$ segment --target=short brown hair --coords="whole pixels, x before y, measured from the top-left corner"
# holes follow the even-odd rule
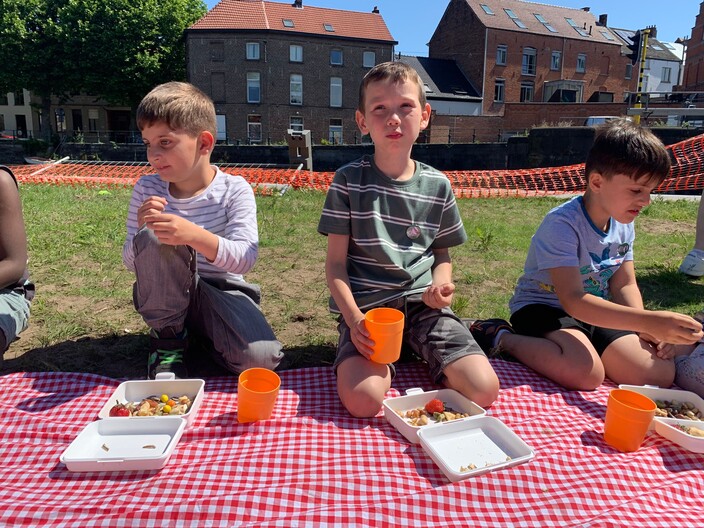
[[[625,118],[621,118],[607,123],[598,128],[593,146],[590,150],[585,165],[585,178],[588,183],[591,173],[598,172],[607,179],[617,174],[624,174],[635,180],[647,175],[651,181],[662,182],[670,172],[671,164],[669,153],[659,138],[648,129],[638,125]]]
[[[412,82],[416,84],[418,88],[419,101],[423,108],[426,104],[426,98],[424,84],[417,71],[407,64],[402,62],[395,61],[380,63],[367,72],[362,81],[359,90],[359,95],[358,110],[363,113],[367,86],[373,82],[380,82],[389,80],[393,83],[407,82]]]
[[[216,136],[216,115],[213,102],[206,94],[192,84],[174,81],[159,85],[152,89],[141,101],[136,111],[136,123],[140,130],[157,122],[163,122],[173,130],[182,129],[191,136],[197,136],[205,130]]]

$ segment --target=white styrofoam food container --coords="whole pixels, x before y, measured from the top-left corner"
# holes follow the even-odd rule
[[[510,467],[526,462],[534,457],[534,453],[528,445],[501,421],[493,417],[484,415],[444,423],[431,427],[425,427],[417,433],[423,448],[450,481],[454,482],[495,470]]]
[[[97,420],[85,427],[60,456],[60,461],[65,464],[69,471],[84,472],[159,470],[167,463],[186,426],[186,420],[179,417],[165,416],[157,419],[132,421],[128,419],[114,420]]]
[[[654,419],[655,429],[657,433],[673,442],[690,451],[696,453],[704,453],[704,437],[695,437],[680,429],[676,426],[696,427],[700,429],[704,430],[704,422],[697,422],[690,420],[659,417]]]
[[[98,413],[98,418],[113,420],[149,420],[166,418],[166,416],[126,417],[109,417],[109,411],[116,403],[137,402],[150,396],[166,394],[173,398],[177,398],[184,395],[188,396],[193,404],[185,414],[177,416],[186,420],[187,428],[191,426],[203,399],[205,381],[201,379],[177,379],[171,374],[166,375],[158,374],[156,380],[145,380],[127,381],[120,384]]]
[[[397,413],[424,407],[431,399],[439,399],[456,412],[467,413],[470,417],[486,415],[486,411],[475,403],[458,392],[451,389],[442,389],[424,392],[420,387],[406,390],[406,395],[387,399],[383,401],[384,415],[388,421],[412,443],[419,443],[418,430],[443,424],[430,424],[423,426],[413,426]],[[470,419],[467,417],[456,421]]]
[[[619,388],[633,391],[644,395],[654,401],[677,401],[683,403],[690,403],[704,415],[704,400],[698,395],[690,391],[675,389],[668,389],[645,385],[643,386],[621,384]],[[655,430],[655,420],[650,425],[649,430]],[[696,420],[688,420],[693,423],[701,423],[704,427],[704,422]]]

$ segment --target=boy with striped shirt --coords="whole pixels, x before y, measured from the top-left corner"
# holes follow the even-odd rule
[[[360,132],[371,135],[375,147],[373,156],[365,156],[340,168],[336,173],[327,195],[317,231],[328,236],[326,270],[331,312],[339,314],[339,341],[335,366],[338,393],[344,406],[355,417],[370,417],[377,414],[395,372],[393,365],[376,364],[370,360],[372,342],[364,322],[364,312],[379,306],[393,307],[405,312],[404,344],[428,363],[432,380],[458,391],[481,406],[489,406],[498,395],[499,381],[488,360],[463,323],[449,308],[455,290],[449,248],[464,243],[467,238],[449,181],[441,172],[411,159],[411,149],[419,134],[428,124],[431,110],[426,101],[423,83],[415,70],[400,61],[376,65],[365,76],[360,87],[359,105],[355,115]]]
[[[211,342],[213,359],[234,374],[251,367],[275,368],[283,357],[281,346],[259,308],[259,287],[245,281],[243,275],[254,265],[258,252],[258,234],[254,194],[251,187],[242,177],[225,174],[210,163],[216,132],[216,117],[213,102],[201,91],[188,83],[170,82],[156,87],[142,100],[137,110],[137,123],[147,150],[148,161],[157,173],[142,177],[135,186],[128,211],[126,240],[123,249],[123,263],[136,274],[133,296],[135,307],[151,330],[148,377],[152,379],[160,372],[171,372],[180,378],[187,377],[186,358],[189,331],[199,334]]]

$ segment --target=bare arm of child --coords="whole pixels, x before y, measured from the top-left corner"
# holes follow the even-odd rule
[[[447,248],[433,250],[435,260],[432,272],[432,284],[423,292],[422,299],[425,304],[431,308],[440,309],[451,305],[453,296],[455,290],[455,286],[452,282],[452,262]]]
[[[328,287],[334,300],[351,332],[351,339],[358,351],[368,359],[373,352],[371,346],[373,342],[370,338],[364,322],[364,315],[355,302],[351,289],[346,264],[349,240],[349,236],[343,235],[329,234],[325,268]]]
[[[15,181],[9,173],[0,168],[0,288],[15,286],[23,276],[27,263],[27,246],[26,235],[18,189]]]
[[[167,200],[161,197],[154,196],[147,199],[140,207],[138,211],[138,224],[141,226],[146,224],[163,244],[174,245],[188,245],[207,259],[213,261],[217,255],[219,239],[216,235],[180,216],[163,212]]]
[[[564,310],[577,319],[589,324],[606,328],[624,329],[647,333],[657,340],[674,344],[689,344],[697,341],[703,336],[701,323],[688,316],[667,311],[650,311],[635,307],[615,303],[587,293],[583,289],[580,273],[577,267],[560,267],[549,270],[556,293]],[[627,290],[625,297],[634,302],[632,290]]]

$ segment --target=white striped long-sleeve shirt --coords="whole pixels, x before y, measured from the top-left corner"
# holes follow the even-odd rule
[[[198,252],[197,256],[198,272],[202,277],[214,277],[235,280],[242,280],[244,274],[254,266],[258,253],[258,232],[255,200],[253,190],[243,177],[228,175],[217,169],[215,177],[205,191],[194,197],[183,199],[174,198],[169,194],[168,185],[156,174],[147,175],[139,179],[134,188],[129,207],[127,222],[127,235],[122,254],[124,265],[134,272],[134,252],[133,239],[139,228],[137,221],[138,209],[147,198],[157,196],[165,198],[167,202],[164,212],[180,216],[220,237],[216,258],[211,262]]]

